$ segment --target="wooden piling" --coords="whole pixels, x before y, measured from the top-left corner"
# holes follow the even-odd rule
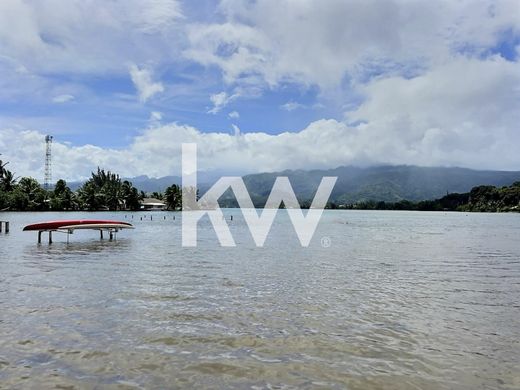
[[[9,221],[0,221],[0,232],[1,234],[4,230],[5,227],[5,232],[6,234],[9,233]]]

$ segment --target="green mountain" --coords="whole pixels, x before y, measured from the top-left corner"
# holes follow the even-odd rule
[[[312,199],[317,188],[323,176],[337,176],[338,180],[331,196],[331,201],[338,203],[353,203],[371,200],[377,201],[396,202],[402,200],[419,201],[439,198],[449,193],[463,193],[468,192],[474,187],[482,185],[490,185],[499,187],[510,185],[514,182],[520,180],[520,171],[483,171],[460,168],[450,168],[406,166],[382,166],[362,168],[349,166],[326,170],[288,170],[280,172],[255,174],[244,176],[245,183],[256,205],[264,204],[277,176],[288,176],[291,183],[299,199],[303,201]]]
[[[340,204],[347,204],[370,201],[398,202],[402,200],[416,201],[437,199],[449,193],[467,193],[474,187],[484,185],[500,187],[510,185],[516,181],[520,181],[520,171],[485,171],[460,168],[450,168],[406,166],[380,166],[363,168],[348,166],[325,170],[287,170],[280,172],[253,174],[242,176],[256,206],[264,206],[277,176],[288,176],[300,201],[307,201],[312,199],[323,176],[338,176],[330,201]],[[129,179],[137,189],[147,192],[163,192],[170,184],[181,184],[181,178],[177,176],[168,176],[160,178],[150,178],[145,175]],[[224,172],[201,173],[199,175],[199,190],[202,195],[221,176],[230,175]],[[236,206],[232,192],[229,191],[221,197],[221,206]],[[82,183],[70,183],[71,190],[79,187]]]

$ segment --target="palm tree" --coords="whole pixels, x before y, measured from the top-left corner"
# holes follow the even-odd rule
[[[139,204],[140,196],[136,188],[132,186],[132,183],[128,181],[122,181],[119,175],[105,170],[98,167],[97,173],[92,172],[92,176],[78,191],[78,195],[85,207],[91,210],[97,210],[107,208],[113,211],[128,208],[134,210],[139,209]]]
[[[164,197],[166,201],[167,208],[170,210],[176,210],[182,208],[182,192],[179,186],[175,184],[173,184],[166,189]]]
[[[103,205],[103,198],[101,194],[99,189],[92,180],[88,180],[77,192],[82,208],[85,208],[92,211],[100,209]]]
[[[12,191],[13,187],[15,183],[16,179],[14,179],[14,175],[8,170],[4,167],[10,162],[4,162],[0,159],[0,189],[4,190],[4,191],[8,192]]]
[[[51,208],[55,210],[69,210],[74,208],[74,194],[67,185],[66,181],[60,178],[57,182],[51,195]]]
[[[11,192],[13,191],[16,184],[16,180],[13,175],[12,172],[6,169],[2,168],[2,171],[0,175],[0,189],[6,192]]]
[[[39,183],[33,178],[27,177],[23,177],[16,186],[13,191],[13,200],[15,208],[22,210],[40,210],[44,208],[45,202],[45,191],[41,187]]]
[[[133,187],[131,182],[125,180],[122,184],[122,194],[124,202],[125,209],[136,210],[140,209],[140,195],[137,189]]]

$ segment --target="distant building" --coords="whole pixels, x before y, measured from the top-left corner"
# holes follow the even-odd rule
[[[152,211],[159,211],[166,210],[166,203],[158,199],[154,198],[145,198],[140,202],[141,208],[140,206],[141,210]]]

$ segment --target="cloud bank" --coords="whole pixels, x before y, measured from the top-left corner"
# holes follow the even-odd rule
[[[520,94],[520,67],[498,56],[490,57],[486,61],[461,57],[414,78],[398,76],[387,78],[375,78],[359,90],[366,98],[356,109],[346,112],[344,120],[326,119],[315,121],[302,130],[271,135],[261,131],[244,133],[235,130],[233,135],[228,131],[205,133],[191,126],[173,123],[167,124],[156,123],[143,130],[142,134],[134,138],[127,148],[116,150],[90,145],[72,146],[57,142],[53,146],[55,176],[74,180],[87,177],[98,165],[126,176],[145,174],[156,177],[180,173],[180,151],[182,142],[196,142],[199,150],[199,168],[203,170],[219,169],[230,171],[257,172],[293,169],[328,168],[343,165],[363,165],[385,163],[430,166],[459,166],[489,169],[519,170],[518,146],[520,142],[518,105]],[[21,131],[3,128],[0,132],[0,150],[6,151],[3,160],[10,160],[12,168],[22,175],[42,176],[44,151],[43,133],[36,131]],[[157,121],[161,117],[152,115]]]
[[[520,4],[516,1],[441,1],[435,2],[373,1],[309,1],[272,0],[256,1],[222,0],[205,14],[188,2],[164,0],[93,2],[44,0],[38,2],[0,1],[0,69],[5,77],[0,78],[0,102],[10,108],[21,108],[28,101],[38,106],[44,102],[53,105],[53,109],[81,107],[83,96],[91,96],[95,106],[98,90],[85,87],[87,81],[110,75],[115,81],[101,85],[104,99],[114,98],[114,116],[104,116],[108,122],[124,115],[136,105],[147,107],[139,134],[129,133],[127,145],[117,149],[102,147],[103,134],[91,130],[92,145],[64,144],[55,133],[54,156],[54,176],[74,180],[87,177],[98,165],[130,177],[141,174],[160,176],[180,173],[180,143],[198,142],[201,168],[251,172],[293,169],[329,168],[340,165],[395,164],[435,165],[520,170],[520,109]],[[0,111],[0,154],[19,175],[43,176],[44,125],[7,126]],[[173,90],[183,94],[179,99],[199,101],[200,107],[189,107],[175,117],[166,105],[152,105]],[[272,116],[280,115],[280,132],[265,127],[262,116],[253,114],[255,105],[263,96],[272,101]],[[324,113],[295,128],[285,124],[290,115],[304,117],[311,111]],[[136,87],[140,103],[120,90],[122,79]],[[202,85],[188,83],[175,90],[171,80],[203,80]],[[202,114],[207,119],[197,128],[191,125]],[[217,127],[212,120],[224,117]],[[231,123],[239,120],[242,131]]]

